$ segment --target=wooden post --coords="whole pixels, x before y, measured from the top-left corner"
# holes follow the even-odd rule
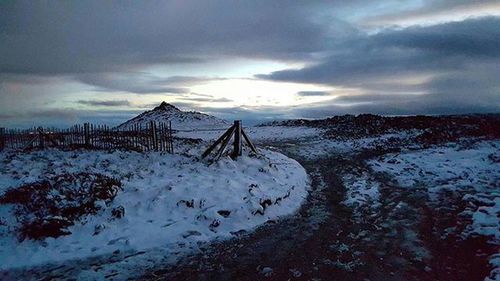
[[[155,121],[150,121],[151,138],[152,144],[152,148],[157,151],[158,150],[158,146],[156,130],[156,125]]]
[[[227,145],[231,139],[236,129],[236,126],[232,126],[230,130],[231,130],[230,132],[223,141],[219,150],[217,154],[216,159],[217,160],[221,158],[225,150]]]
[[[173,122],[169,121],[168,132],[168,136],[170,149],[169,149],[171,154],[174,154],[173,137],[172,127],[172,123]]]
[[[234,125],[233,125],[220,137],[202,154],[202,158],[204,158],[209,155],[212,150],[220,143],[229,135],[233,133]]]
[[[5,147],[5,142],[6,144],[5,137],[5,128],[1,127],[3,128],[0,128],[0,151],[2,151]]]
[[[223,154],[227,145],[234,135],[233,151],[231,157],[233,160],[242,155],[242,150],[243,140],[245,140],[248,145],[254,153],[258,153],[256,148],[250,140],[244,131],[241,125],[241,120],[235,120],[233,125],[221,136],[202,154],[202,158],[204,158],[210,154],[214,150],[218,144],[222,144],[221,145],[216,155],[215,160],[218,160]]]
[[[88,149],[90,146],[90,132],[89,123],[84,123],[84,139],[85,145]]]
[[[243,136],[247,144],[251,149],[253,152],[257,154],[258,153],[256,148],[253,144],[249,138],[246,134],[244,130],[242,128],[241,133],[242,131],[242,136]]]
[[[43,128],[41,127],[38,128],[39,144],[39,148],[43,149],[44,147],[44,139]]]
[[[241,121],[239,120],[235,120],[234,122],[234,126],[235,130],[234,135],[233,152],[231,156],[234,159],[238,158],[237,157],[242,155],[242,146],[241,127]]]

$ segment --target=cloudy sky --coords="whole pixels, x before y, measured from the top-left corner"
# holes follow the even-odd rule
[[[197,110],[228,119],[315,118],[347,113],[408,114],[440,114],[500,111],[500,1],[470,0],[307,1],[210,1],[0,1],[0,124],[7,126],[28,126],[38,124],[62,126],[87,121],[116,124],[165,100],[184,109]]]

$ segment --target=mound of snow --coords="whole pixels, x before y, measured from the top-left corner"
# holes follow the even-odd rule
[[[86,172],[103,174],[120,180],[123,188],[102,212],[87,216],[78,223],[67,228],[72,234],[55,238],[19,241],[16,235],[16,221],[13,205],[0,204],[0,270],[111,254],[118,252],[131,252],[162,249],[162,256],[171,256],[178,252],[187,251],[199,242],[219,238],[230,237],[270,220],[276,220],[297,210],[307,195],[308,178],[306,172],[297,162],[278,153],[262,150],[259,156],[242,156],[236,161],[224,158],[211,165],[198,161],[195,157],[165,154],[158,152],[143,153],[119,151],[72,151],[47,150],[27,153],[0,153],[0,195],[8,189],[58,175]],[[123,206],[123,216],[116,218],[110,210]]]
[[[193,111],[188,112],[186,111],[182,111],[176,107],[163,101],[160,105],[133,118],[118,126],[119,129],[124,129],[131,128],[134,126],[146,126],[150,121],[163,122],[172,122],[172,129],[181,129],[185,130],[198,129],[223,128],[227,128],[229,123],[226,121],[213,116]]]

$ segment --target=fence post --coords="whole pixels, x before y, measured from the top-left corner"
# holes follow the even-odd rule
[[[234,123],[235,131],[234,136],[233,153],[232,158],[234,159],[242,155],[242,147],[241,128],[241,120],[235,120]]]
[[[0,151],[2,151],[5,147],[5,128],[1,127],[3,128],[0,128]]]
[[[152,142],[153,146],[153,149],[157,151],[158,149],[158,145],[156,129],[156,122],[154,121],[150,121],[151,133]]]
[[[172,127],[172,123],[173,122],[169,121],[168,134],[169,138],[170,152],[172,154],[174,154],[173,137]]]
[[[84,142],[86,147],[89,148],[90,146],[90,132],[89,123],[84,123]]]
[[[39,148],[42,149],[44,148],[44,139],[43,128],[41,127],[38,128],[39,142]]]

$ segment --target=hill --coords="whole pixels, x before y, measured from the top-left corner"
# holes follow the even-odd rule
[[[176,107],[163,101],[160,105],[151,110],[142,113],[118,126],[119,129],[124,129],[132,126],[139,125],[145,126],[150,121],[165,122],[172,121],[172,129],[199,129],[222,128],[227,127],[229,123],[222,119],[209,115],[194,111],[183,111]]]

